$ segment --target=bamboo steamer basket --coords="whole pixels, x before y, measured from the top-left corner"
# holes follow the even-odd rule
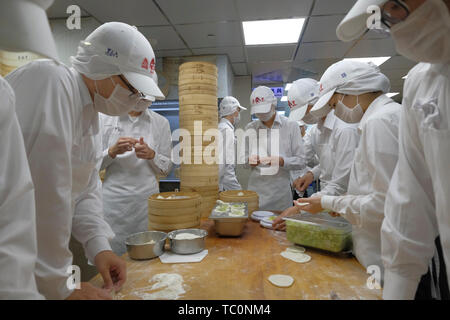
[[[179,82],[183,82],[183,83],[179,83],[179,85],[191,85],[192,83],[196,83],[198,82],[195,80],[202,80],[198,83],[202,83],[208,85],[217,85],[217,79],[218,79],[217,75],[213,74],[197,73],[179,73]],[[191,82],[189,83],[185,83],[186,82]]]
[[[224,191],[219,194],[219,199],[225,202],[246,202],[248,205],[248,211],[250,215],[253,211],[257,211],[259,208],[259,197],[257,193],[253,191],[247,190],[227,190],[229,191]],[[243,196],[239,196],[237,195],[241,192],[245,194]]]
[[[179,72],[186,72],[205,73],[213,73],[217,74],[217,68],[214,64],[206,62],[187,62],[182,64],[181,64],[179,68]]]
[[[182,165],[182,169],[180,169],[180,174],[184,175],[185,176],[191,176],[196,177],[200,175],[213,175],[218,174],[219,169],[219,165],[218,164],[210,165],[200,165],[192,164],[190,165]]]
[[[213,105],[217,106],[217,97],[216,95],[204,94],[183,94],[185,95],[180,95],[179,98],[180,108],[182,108],[184,104],[185,105],[190,105],[194,104],[201,105],[207,105],[211,106]]]
[[[209,115],[209,116],[213,115],[217,115],[216,119],[218,120],[218,108],[217,104],[213,104],[215,105],[184,105],[180,108],[179,112],[180,116],[189,115]]]
[[[167,192],[163,193],[160,193],[150,196],[148,202],[149,226],[148,225],[149,230],[168,231],[184,228],[188,228],[198,226],[200,222],[202,203],[202,199],[200,193],[190,192]],[[158,195],[166,198],[170,196],[187,196],[190,198],[184,199],[157,199]]]
[[[216,84],[189,84],[185,85],[179,86],[179,92],[184,91],[197,90],[201,90],[217,92],[218,87],[217,86]]]

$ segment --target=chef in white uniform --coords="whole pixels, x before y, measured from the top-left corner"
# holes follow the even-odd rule
[[[294,185],[298,191],[302,192],[315,180],[320,179],[320,184],[321,190],[314,195],[343,195],[347,190],[348,182],[352,163],[355,151],[359,141],[359,136],[356,124],[348,124],[336,117],[333,110],[329,109],[318,115],[318,119],[310,114],[311,107],[318,100],[319,94],[319,83],[315,80],[306,78],[295,81],[289,91],[288,100],[292,105],[296,104],[290,117],[293,120],[305,120],[311,124],[316,123],[309,131],[304,141],[306,159],[308,163],[313,160],[316,154],[319,159],[319,164],[294,181]]]
[[[159,192],[159,178],[166,176],[170,171],[172,166],[171,157],[171,148],[172,144],[170,126],[167,119],[148,108],[152,102],[149,101],[140,108],[136,106],[129,114],[113,117],[105,115],[100,116],[103,150],[103,159],[101,169],[106,169],[103,185],[103,201],[105,218],[115,233],[115,237],[110,242],[113,250],[118,256],[126,253],[125,238],[131,234],[148,230],[148,197]]]
[[[432,276],[439,278],[439,283],[431,294],[434,299],[444,298],[442,288],[448,291],[450,267],[450,94],[450,2],[439,0],[415,0],[405,1],[400,5],[393,1],[359,0],[338,27],[337,34],[342,40],[349,41],[358,37],[367,30],[365,23],[367,16],[365,9],[369,5],[380,5],[383,21],[389,28],[398,52],[409,59],[420,63],[410,71],[405,82],[399,138],[399,160],[391,182],[386,200],[385,217],[382,228],[382,257],[385,268],[383,299],[413,299],[418,292],[419,283],[422,275],[426,274],[433,255],[442,261],[435,261],[436,272],[431,272]],[[447,280],[440,281],[446,269]],[[445,258],[445,268],[441,265]]]
[[[220,121],[218,127],[222,137],[220,153],[219,160],[220,158],[219,169],[219,191],[234,190],[241,190],[242,188],[236,176],[236,138],[234,133],[236,125],[240,122],[240,110],[248,110],[244,107],[242,107],[237,99],[231,96],[228,96],[223,98],[219,106],[219,113]]]
[[[0,147],[2,151],[0,157],[0,226],[0,300],[7,299],[40,299],[44,297],[38,293],[34,272],[37,256],[36,223],[34,189],[23,139],[15,111],[15,94],[7,81],[0,76]],[[56,49],[45,11],[54,1],[45,2],[32,0],[6,0],[0,2],[0,50],[13,51],[26,51],[33,52],[52,59],[57,59]],[[33,15],[33,24],[25,23]]]
[[[248,124],[245,129],[247,133],[251,132],[255,134],[256,139],[251,139],[245,150],[245,158],[251,169],[248,185],[248,189],[257,192],[259,196],[259,205],[260,209],[280,212],[291,206],[293,201],[290,183],[290,170],[301,170],[305,168],[305,160],[303,152],[303,144],[298,124],[281,115],[276,112],[277,101],[271,89],[262,85],[253,91],[250,98],[251,107],[251,113],[256,115],[258,119]]]
[[[356,151],[351,171],[347,194],[340,196],[323,195],[305,199],[299,199],[298,203],[307,203],[300,209],[313,213],[317,213],[326,210],[342,216],[353,224],[353,252],[358,260],[364,267],[378,266],[382,275],[380,239],[381,226],[384,216],[384,204],[390,180],[398,159],[398,129],[401,106],[385,95],[390,90],[390,83],[387,77],[382,74],[377,66],[371,63],[353,62],[343,60],[330,66],[320,80],[321,90],[320,99],[311,110],[312,115],[318,117],[331,108],[335,109],[335,115],[345,122],[352,123],[359,123],[360,141]]]
[[[49,299],[85,299],[105,297],[105,290],[95,288],[88,283],[81,283],[81,289],[74,290],[67,286],[68,269],[72,264],[72,254],[68,247],[71,234],[83,245],[87,258],[96,265],[104,280],[106,289],[119,289],[126,279],[126,263],[112,252],[108,240],[115,235],[104,219],[100,180],[98,174],[102,156],[101,139],[99,128],[98,112],[114,115],[128,113],[142,98],[143,94],[164,97],[151,77],[154,72],[154,53],[147,39],[135,28],[123,23],[110,22],[98,27],[79,46],[77,55],[72,58],[73,69],[48,59],[31,62],[9,74],[6,78],[16,93],[16,111],[23,135],[35,190],[38,255],[35,274],[39,292]]]

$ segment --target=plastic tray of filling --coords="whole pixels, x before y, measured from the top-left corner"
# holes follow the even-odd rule
[[[334,218],[325,213],[320,213],[315,215],[307,213],[301,213],[291,217],[285,218],[287,238],[290,242],[301,245],[337,253],[350,250],[352,245],[352,225],[342,218]]]
[[[243,232],[245,224],[248,220],[248,208],[247,203],[243,202],[237,202],[229,203],[218,200],[216,205],[208,219],[214,220],[215,225],[215,229],[218,234],[222,236],[240,236]]]

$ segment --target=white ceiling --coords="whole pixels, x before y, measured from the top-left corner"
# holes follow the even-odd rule
[[[185,56],[211,54],[224,54],[228,56],[236,75],[253,75],[253,83],[287,83],[302,77],[319,78],[329,65],[345,57],[394,56],[380,67],[391,80],[393,90],[401,92],[403,77],[414,64],[397,54],[393,43],[389,35],[370,32],[357,44],[341,42],[336,38],[335,28],[356,1],[355,0],[169,0],[57,0],[48,12],[50,18],[67,18],[66,7],[72,4],[77,4],[81,7],[83,16],[92,16],[101,23],[111,21],[120,21],[138,26],[139,30],[149,39],[158,57],[173,56]],[[297,44],[268,46],[245,46],[241,21],[249,20],[288,18],[307,17],[305,27]],[[401,99],[401,95],[395,98]]]

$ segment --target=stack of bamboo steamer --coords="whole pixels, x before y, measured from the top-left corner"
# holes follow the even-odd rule
[[[219,189],[218,188],[219,179],[218,174],[219,170],[217,162],[212,163],[205,158],[204,154],[215,156],[212,148],[217,146],[217,141],[213,138],[207,141],[203,141],[203,134],[210,129],[218,129],[217,83],[218,72],[217,68],[214,64],[203,62],[188,62],[181,65],[179,69],[179,78],[180,128],[188,130],[191,136],[191,151],[190,164],[184,163],[180,164],[180,186],[182,191],[198,192],[202,198],[202,202],[201,213],[203,217],[209,216],[218,198]],[[201,130],[197,125],[201,123]]]
[[[224,201],[225,202],[243,202],[247,203],[248,207],[248,213],[250,214],[259,209],[259,198],[257,193],[253,191],[245,190],[230,190],[222,192],[221,192],[219,196],[220,200]]]
[[[164,192],[150,196],[148,202],[149,230],[154,230],[167,232],[179,229],[190,228],[194,228],[200,226],[201,214],[200,215],[201,202],[201,198],[200,194],[192,192]],[[181,197],[186,197],[180,200],[172,197]]]

